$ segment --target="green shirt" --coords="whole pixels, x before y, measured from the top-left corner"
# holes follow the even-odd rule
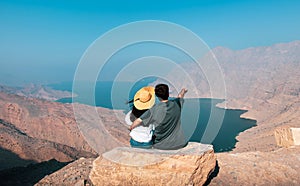
[[[183,98],[177,98],[166,102],[161,102],[157,104],[143,114],[140,118],[143,122],[143,126],[148,126],[153,123],[155,127],[155,133],[154,131],[155,138],[153,147],[158,149],[171,150],[178,149],[186,146],[187,142],[181,127],[181,111],[183,103]]]

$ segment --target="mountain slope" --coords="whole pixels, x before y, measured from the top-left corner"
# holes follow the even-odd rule
[[[237,148],[233,150],[240,152],[254,150],[269,151],[277,148],[273,132],[274,128],[278,126],[288,125],[295,127],[300,127],[299,119],[300,113],[300,41],[294,41],[294,42],[278,44],[266,47],[258,47],[235,51],[221,47],[216,48],[212,50],[212,55],[205,56],[203,59],[199,59],[200,65],[204,61],[210,59],[215,56],[217,60],[224,78],[226,89],[226,100],[223,104],[219,104],[220,107],[249,110],[241,117],[249,118],[257,120],[258,126],[245,131],[238,138]],[[185,87],[189,89],[187,97],[211,97],[210,86],[201,68],[196,63],[185,63],[180,66],[194,82],[185,77],[177,77],[175,68],[167,77],[169,81],[174,83],[173,86],[178,88]],[[218,78],[222,78],[221,74]]]
[[[37,98],[46,100],[53,101],[63,98],[70,97],[72,97],[72,93],[67,91],[55,90],[47,86],[31,84],[26,86],[20,87],[11,87],[3,85],[0,85],[0,92],[3,92],[9,94],[15,94],[21,96],[32,98]]]
[[[54,158],[59,161],[64,162],[68,162],[81,157],[95,157],[95,154],[77,149],[66,145],[60,144],[45,140],[31,137],[26,134],[18,129],[13,125],[0,119],[0,142],[1,148],[9,150],[13,153],[18,155],[22,159],[27,160],[31,160],[32,162],[28,161],[28,163],[46,161]],[[11,164],[9,166],[19,166],[17,165]],[[9,162],[3,162],[4,164]]]
[[[55,159],[61,162],[68,162],[83,157],[95,157],[97,152],[101,153],[118,146],[128,145],[129,137],[127,128],[120,122],[116,116],[117,114],[124,118],[124,114],[120,111],[112,111],[108,109],[101,108],[97,108],[100,118],[102,118],[102,128],[94,129],[90,127],[94,125],[97,127],[99,122],[94,119],[95,116],[87,117],[82,122],[87,128],[89,138],[98,141],[99,147],[96,152],[86,140],[87,136],[83,136],[82,131],[79,130],[76,120],[74,116],[72,104],[65,104],[21,96],[0,92],[0,143],[1,153],[7,156],[11,155],[20,161],[13,160],[10,162],[3,160],[2,169],[15,166],[26,165],[30,163],[48,161],[46,160]],[[79,115],[85,116],[90,110],[95,108],[90,106],[78,104],[77,105],[82,111]]]
[[[245,109],[250,110],[241,116],[257,119],[257,126],[245,131],[238,136],[238,140],[237,147],[231,152],[217,154],[218,165],[208,185],[299,185],[299,163],[300,147],[281,148],[276,145],[274,135],[274,129],[279,126],[283,126],[287,125],[295,127],[300,127],[299,119],[300,117],[300,72],[300,42],[296,41],[290,43],[280,44],[268,47],[251,48],[239,51],[234,51],[224,48],[218,48],[214,49],[214,53],[218,57],[225,79],[227,90],[227,98],[225,103],[218,105],[222,107]],[[76,184],[74,180],[79,179],[79,183],[84,183],[88,178],[87,170],[88,172],[93,164],[90,159],[82,159],[70,164],[63,169],[54,173],[40,181],[37,185],[50,184]],[[194,87],[182,78],[170,73],[170,82],[174,82],[174,87],[186,87],[190,90],[187,96],[194,97]],[[209,86],[205,79],[196,79],[196,85],[201,97],[210,97],[209,92]],[[181,66],[192,76],[198,77],[201,70],[193,64],[188,63]],[[76,174],[75,169],[81,170],[82,175]],[[70,176],[70,181],[64,178],[64,174]],[[203,73],[199,75],[204,77]]]

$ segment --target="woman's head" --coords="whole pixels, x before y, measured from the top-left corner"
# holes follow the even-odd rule
[[[135,107],[134,104],[131,104],[135,101],[133,100],[131,100],[126,103],[129,104],[130,104],[132,108],[131,110],[130,119],[132,122],[136,119],[140,117],[143,113],[147,111],[149,109],[146,109],[140,110]]]
[[[134,99],[133,103],[136,108],[140,110],[149,109],[155,104],[155,94],[154,87],[150,86],[146,86],[137,91],[135,95],[134,94]]]

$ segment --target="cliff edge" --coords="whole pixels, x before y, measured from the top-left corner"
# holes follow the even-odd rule
[[[110,151],[103,154],[93,162],[93,167],[89,176],[90,180],[93,185],[202,185],[206,182],[209,175],[214,169],[216,165],[216,158],[212,146],[198,143],[190,142],[185,148],[177,150],[171,150],[141,149],[126,147],[118,147]]]

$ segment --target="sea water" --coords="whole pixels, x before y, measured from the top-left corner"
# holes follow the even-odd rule
[[[187,137],[191,141],[213,144],[215,152],[223,152],[232,150],[237,142],[236,137],[239,133],[244,131],[256,125],[256,121],[247,119],[240,118],[240,115],[246,112],[245,110],[234,110],[219,108],[215,105],[224,101],[224,100],[219,99],[197,98],[189,99],[184,99],[184,104],[182,114],[182,126]],[[58,102],[66,103],[70,103],[73,101],[91,105],[113,109],[117,109],[124,110],[125,113],[129,111],[130,107],[126,102],[132,99],[136,91],[143,87],[148,85],[154,79],[148,79],[137,82],[139,83],[121,82],[97,82],[95,88],[95,99],[93,100],[88,97],[84,92],[77,96],[76,99],[68,98],[59,99]],[[65,83],[50,85],[53,89],[72,91],[72,82],[68,83]],[[84,88],[84,83],[82,87]]]

